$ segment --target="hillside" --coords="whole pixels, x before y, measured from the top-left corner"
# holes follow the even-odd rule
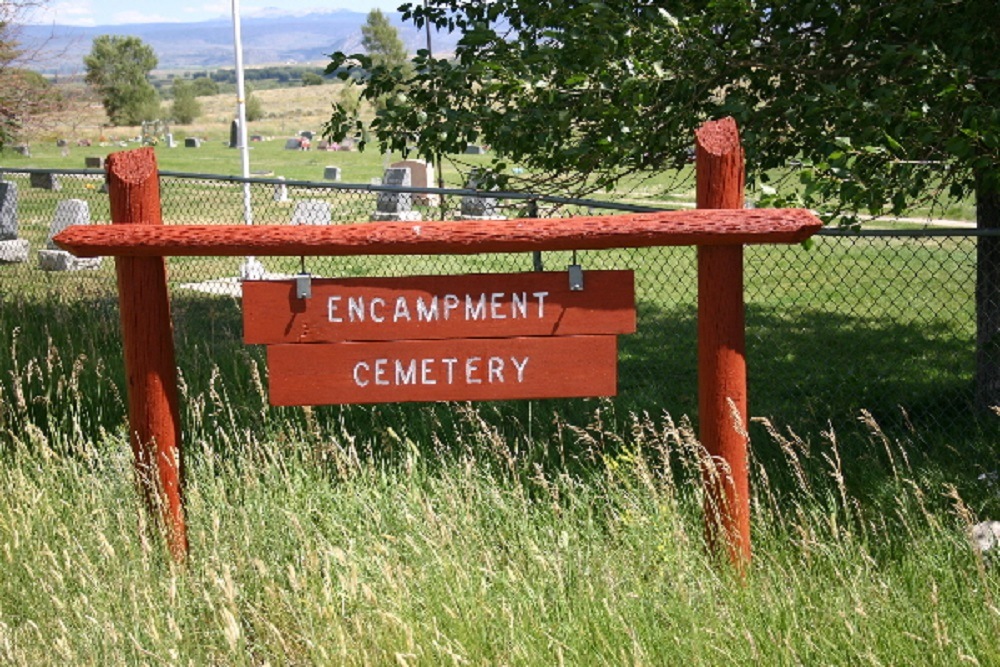
[[[105,33],[139,37],[153,48],[159,59],[159,70],[233,67],[233,23],[227,18],[194,23],[152,23],[87,27],[52,25],[24,25],[21,34],[25,45],[42,50],[42,56],[34,63],[39,71],[50,74],[70,74],[82,72],[82,59],[90,50],[94,38]],[[366,13],[339,10],[302,16],[276,15],[260,18],[243,18],[241,22],[245,65],[322,63],[328,60],[327,55],[339,50],[350,53],[362,50],[360,29],[366,18]],[[398,13],[390,13],[390,20],[397,26],[400,36],[411,52],[424,47],[427,39],[423,32],[402,23]],[[458,34],[440,33],[434,36],[434,52],[451,53],[454,49]]]

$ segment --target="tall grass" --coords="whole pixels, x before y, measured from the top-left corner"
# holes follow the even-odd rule
[[[268,435],[207,428],[189,451],[187,495],[192,556],[186,566],[171,563],[153,526],[146,525],[133,489],[129,450],[120,432],[93,442],[74,436],[57,443],[35,433],[6,432],[0,508],[0,660],[13,664],[845,664],[997,664],[1000,580],[981,566],[964,536],[972,511],[956,490],[920,472],[921,458],[909,442],[891,440],[871,421],[869,441],[887,482],[886,494],[863,500],[850,492],[836,433],[824,433],[811,441],[764,423],[782,458],[754,465],[754,562],[744,581],[704,552],[702,535],[699,444],[687,424],[663,415],[631,415],[625,431],[609,431],[601,405],[586,425],[564,428],[555,440],[503,437],[476,408],[459,406],[455,440],[414,440],[390,429],[370,438],[351,431],[318,433],[308,423],[282,422]],[[228,387],[215,384],[205,395],[185,397],[199,416],[226,421]],[[576,474],[543,463],[552,447],[578,462]]]
[[[704,550],[700,475],[703,453],[688,420],[598,401],[531,409],[502,404],[360,409],[274,409],[267,407],[259,356],[253,349],[224,353],[209,341],[180,342],[191,558],[184,566],[171,562],[156,527],[140,509],[124,427],[113,302],[64,300],[5,310],[28,329],[47,331],[44,338],[9,329],[0,396],[0,662],[15,664],[753,664],[999,664],[1000,578],[981,564],[965,538],[968,526],[996,505],[995,488],[962,483],[920,432],[887,432],[865,411],[847,442],[832,428],[801,437],[787,427],[758,418],[752,442],[754,561],[744,581]],[[993,441],[981,441],[970,451],[995,452]],[[189,313],[223,328],[230,320]],[[92,335],[76,336],[85,321]]]

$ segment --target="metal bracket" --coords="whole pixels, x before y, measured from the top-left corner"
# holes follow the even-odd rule
[[[311,284],[312,276],[308,273],[300,273],[295,276],[296,293],[296,297],[300,299],[307,299],[312,297]]]
[[[576,250],[572,251],[572,263],[568,266],[569,286],[570,291],[584,291],[584,277],[582,268],[577,262]]]

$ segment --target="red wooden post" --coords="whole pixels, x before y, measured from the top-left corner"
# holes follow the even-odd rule
[[[171,554],[177,560],[184,560],[188,547],[182,500],[182,466],[177,382],[172,326],[166,280],[164,257],[120,257],[116,261],[128,394],[130,439],[134,454],[138,483],[148,506],[154,512],[158,509],[163,522]],[[153,148],[143,148],[110,155],[107,164],[112,222],[117,225],[162,225],[158,172]]]
[[[741,571],[748,563],[751,555],[747,439],[747,406],[743,280],[743,245],[698,246],[698,348],[699,370],[699,424],[701,441],[714,462],[705,473],[706,497],[706,529],[710,548],[726,547],[730,558]],[[696,165],[697,207],[709,209],[743,209],[745,183],[744,156],[734,119],[727,118],[703,124],[696,132]]]

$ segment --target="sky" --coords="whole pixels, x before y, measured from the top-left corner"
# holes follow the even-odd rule
[[[30,23],[88,26],[160,22],[192,22],[232,16],[232,0],[132,0],[48,0],[45,6],[26,21]],[[405,0],[295,0],[240,0],[240,15],[245,18],[269,12],[293,14],[315,11],[326,12],[341,9],[366,13],[375,7],[386,12],[394,11]]]

